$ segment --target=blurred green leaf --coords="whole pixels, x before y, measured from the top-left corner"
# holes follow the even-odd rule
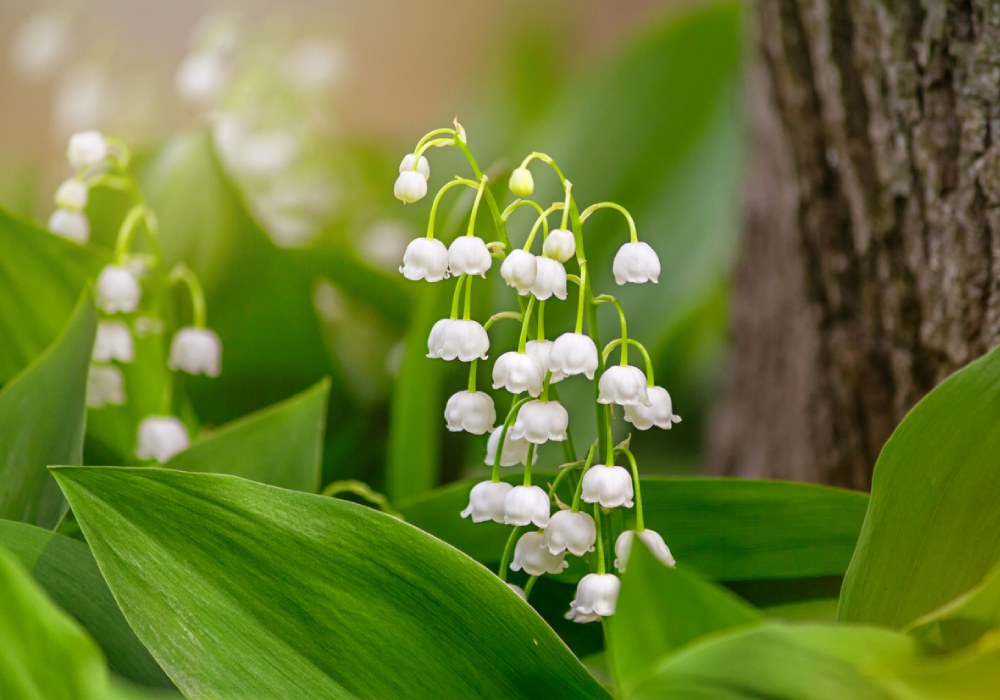
[[[979,584],[1000,559],[1000,506],[995,495],[1000,484],[1000,347],[951,376],[931,392],[904,418],[884,447],[874,470],[871,498],[858,545],[845,578],[839,614],[841,620],[902,627]]]
[[[454,550],[391,517],[344,501],[277,489],[232,477],[143,468],[61,468],[53,470],[127,619],[179,688],[188,695],[370,697],[607,697],[603,690],[542,621],[495,577]]]
[[[952,651],[973,644],[987,633],[1000,627],[1000,564],[999,562],[979,585],[933,612],[917,620],[909,630],[910,634],[929,646],[942,651]]]
[[[80,298],[61,336],[39,357],[0,391],[0,517],[32,523],[49,528],[54,528],[65,511],[65,502],[46,468],[50,464],[81,464],[84,433],[87,375],[96,332],[97,316],[90,293],[85,293]]]
[[[0,520],[0,547],[5,547],[14,555],[58,606],[74,618],[94,638],[106,656],[111,670],[141,685],[171,687],[170,682],[127,624],[108,588],[86,544],[30,525]]]
[[[324,380],[305,392],[213,431],[165,463],[163,467],[187,471],[225,473],[276,486],[313,493],[319,488],[323,438],[330,381]]]

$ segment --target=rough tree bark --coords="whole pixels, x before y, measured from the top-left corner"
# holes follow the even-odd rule
[[[732,326],[734,349],[725,395],[711,426],[709,463],[717,473],[809,480],[866,489],[881,445],[908,409],[943,377],[1000,342],[1000,3],[990,0],[939,2],[932,0],[759,0],[753,4],[757,59],[749,78],[751,153],[747,190],[744,248],[736,273]]]

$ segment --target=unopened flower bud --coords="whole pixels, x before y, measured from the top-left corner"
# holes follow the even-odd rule
[[[108,314],[133,312],[137,309],[141,295],[141,287],[131,272],[125,267],[114,265],[107,265],[102,270],[97,279],[96,286],[96,301],[99,308]]]
[[[599,503],[603,508],[632,507],[634,494],[631,474],[624,467],[616,466],[597,465],[590,468],[584,476],[583,480],[581,497],[584,502],[591,503]]]
[[[48,227],[51,232],[63,238],[84,245],[89,239],[90,228],[88,219],[82,212],[59,208],[54,211],[48,222]]]
[[[561,262],[565,262],[573,257],[576,252],[575,238],[571,231],[564,229],[554,229],[548,235],[543,245],[543,254],[548,257],[555,259]]]
[[[613,259],[613,273],[617,284],[657,282],[661,271],[660,261],[654,250],[646,242],[630,242],[621,246]]]
[[[528,532],[520,537],[515,547],[513,558],[510,565],[512,571],[523,571],[532,576],[540,576],[546,574],[558,574],[570,565],[565,561],[564,554],[552,554],[545,545],[543,533],[537,532]]]
[[[137,444],[135,452],[140,459],[152,459],[162,463],[167,461],[175,455],[187,449],[190,443],[187,432],[182,422],[176,416],[158,416],[154,415],[146,418],[139,424]]]
[[[69,140],[67,151],[67,157],[71,165],[78,170],[88,167],[94,167],[103,163],[109,154],[109,147],[104,136],[98,131],[91,130],[74,133]]]
[[[205,328],[185,327],[177,331],[172,340],[168,365],[171,370],[178,370],[194,375],[203,374],[210,377],[217,377],[220,372],[222,346],[218,335],[210,329]]]
[[[493,521],[501,524],[505,523],[505,498],[512,489],[511,485],[505,482],[484,481],[474,485],[470,492],[469,504],[461,513],[461,518],[471,518],[474,523]]]
[[[400,173],[395,183],[394,190],[394,194],[396,198],[405,203],[413,203],[420,200],[426,196],[427,192],[427,181],[419,172],[411,170],[407,170]]]
[[[455,432],[464,431],[477,435],[482,435],[491,429],[496,419],[496,414],[493,399],[487,394],[480,391],[462,391],[456,393],[449,398],[444,413],[448,430]]]
[[[406,278],[414,281],[423,279],[433,283],[448,278],[448,249],[440,240],[429,238],[418,238],[413,240],[407,245],[403,258],[403,265],[398,269]]]
[[[426,157],[421,155],[417,164],[417,169],[413,167],[416,156],[412,152],[404,156],[399,166],[399,173],[410,171],[415,171],[421,175],[425,180],[429,180],[430,172],[429,163]]]
[[[519,197],[529,197],[533,194],[534,188],[534,182],[532,174],[528,168],[522,167],[518,167],[512,171],[509,181],[509,187],[512,193]]]

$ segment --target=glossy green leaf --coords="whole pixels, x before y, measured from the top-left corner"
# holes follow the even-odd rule
[[[133,628],[184,694],[247,697],[606,697],[605,692],[534,612],[493,575],[449,547],[392,517],[347,502],[270,487],[232,477],[143,468],[60,468],[53,471],[68,498],[111,589]]]
[[[1000,503],[995,496],[1000,485],[1000,347],[951,376],[931,392],[904,418],[884,447],[874,470],[872,494],[858,546],[845,577],[839,619],[902,627],[977,585],[1000,560]]]
[[[1000,562],[979,585],[933,612],[917,620],[909,630],[912,635],[924,643],[938,650],[951,651],[973,644],[991,630],[1000,630]]]
[[[134,634],[119,610],[86,544],[27,524],[0,520],[0,547],[5,547],[14,555],[55,603],[78,622],[100,646],[112,671],[140,685],[170,687],[170,682]]]
[[[322,458],[322,446],[330,381],[324,380],[309,390],[273,406],[238,420],[204,436],[189,449],[180,453],[167,462],[163,467],[181,470],[230,474],[280,487],[310,492],[318,491]]]
[[[65,511],[65,502],[46,468],[50,464],[81,464],[84,432],[87,373],[96,331],[97,315],[89,292],[80,298],[65,330],[49,349],[0,391],[0,517],[27,522],[50,528],[55,526]]]

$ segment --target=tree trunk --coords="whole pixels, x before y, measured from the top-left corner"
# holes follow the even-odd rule
[[[751,140],[743,250],[734,281],[732,332],[734,345],[726,393],[711,426],[709,464],[716,473],[814,481],[866,489],[881,446],[908,409],[945,376],[1000,342],[1000,5],[992,0],[957,2],[878,2],[874,0],[759,0],[755,4],[756,64],[749,71],[748,100]]]

